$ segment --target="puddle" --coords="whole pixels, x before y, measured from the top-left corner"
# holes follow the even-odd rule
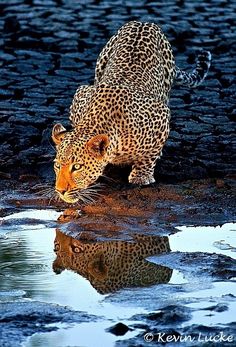
[[[38,334],[33,335],[27,342],[22,345],[23,347],[40,346],[54,347],[57,346],[73,346],[110,347],[114,345],[118,337],[108,333],[103,333],[103,331],[111,326],[111,322],[104,321],[99,323],[82,323],[74,327],[69,328],[65,326],[63,330],[48,333]],[[119,340],[123,340],[129,338],[135,337],[139,331],[134,331],[132,332],[127,332],[124,337],[119,336]]]
[[[45,322],[48,332],[29,333],[28,339],[21,345],[27,347],[33,346],[46,347],[87,346],[110,347],[118,340],[132,338],[140,333],[140,329],[129,331],[123,336],[116,336],[104,330],[121,321],[131,327],[134,322],[131,317],[144,315],[162,308],[166,305],[181,304],[192,311],[191,320],[184,322],[182,326],[193,324],[226,324],[232,322],[235,316],[236,304],[236,280],[212,282],[212,278],[202,277],[203,284],[199,283],[199,277],[193,278],[187,275],[173,265],[175,257],[168,266],[168,258],[180,254],[202,252],[223,255],[236,259],[236,241],[235,224],[228,223],[218,227],[196,227],[184,226],[178,227],[178,232],[167,237],[132,234],[133,241],[114,241],[98,242],[67,236],[54,227],[50,227],[50,223],[54,223],[60,213],[53,210],[32,210],[15,212],[15,214],[2,218],[0,237],[0,303],[13,302],[13,303],[29,301],[60,305],[74,311],[82,311],[97,317],[97,321],[55,323]],[[227,306],[225,311],[218,312],[207,309],[220,303]],[[167,259],[164,265],[159,259]],[[28,220],[34,220],[32,226]]]
[[[182,231],[170,236],[171,251],[190,252],[201,252],[223,254],[232,258],[236,259],[236,223],[226,223],[225,225],[213,227],[211,226],[185,226],[177,227],[177,229]]]
[[[22,211],[18,212],[2,218],[3,222],[4,221],[15,219],[27,219],[43,221],[51,220],[54,221],[58,218],[61,213],[53,210],[45,210],[43,209],[39,210],[31,209],[33,210],[28,209],[30,210]]]
[[[185,294],[181,296],[184,298],[188,298],[191,297],[192,301],[197,301],[187,305],[188,307],[196,309],[192,313],[191,323],[194,324],[212,325],[219,324],[227,324],[235,321],[236,305],[236,301],[229,302],[227,295],[236,297],[236,283],[215,282],[211,288],[197,291],[193,292],[189,295]],[[216,312],[212,309],[219,301],[223,310],[216,308]]]

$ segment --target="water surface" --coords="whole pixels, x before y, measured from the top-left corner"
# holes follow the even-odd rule
[[[64,268],[59,271],[55,271],[55,260],[58,256],[55,252],[54,239],[61,231],[53,225],[60,213],[52,209],[46,210],[32,209],[18,212],[1,218],[0,247],[0,303],[9,302],[35,301],[64,306],[76,311],[83,311],[98,318],[89,322],[73,323],[51,323],[47,326],[58,330],[34,334],[24,341],[23,346],[44,346],[53,347],[58,346],[65,347],[69,345],[78,346],[112,346],[117,340],[130,338],[140,333],[139,329],[127,332],[124,336],[115,336],[105,330],[118,322],[122,322],[130,326],[133,322],[132,317],[160,309],[165,306],[178,303],[192,310],[191,320],[184,323],[186,326],[192,324],[227,324],[234,321],[236,309],[236,284],[234,279],[226,281],[213,281],[202,273],[203,282],[199,283],[199,276],[194,277],[193,271],[182,271],[181,267],[177,266],[179,255],[184,254],[213,253],[230,257],[236,259],[236,243],[235,224],[229,223],[217,227],[191,226],[178,226],[176,232],[165,239],[169,244],[172,251],[155,255],[151,253],[140,258],[140,272],[143,265],[156,276],[152,283],[145,282],[145,286],[140,286],[134,277],[132,282],[128,276],[135,276],[135,272],[129,272],[129,266],[125,276],[124,287],[113,291],[108,285],[104,294],[97,283],[106,275],[109,282],[113,274],[108,270],[113,266],[111,257],[106,274],[103,271],[107,260],[104,250],[104,242],[98,245],[101,255],[95,267],[98,272],[98,280],[94,281],[88,273],[81,273],[80,262],[76,269],[70,263],[71,256],[65,248],[62,252],[67,261],[63,263]],[[211,312],[210,318],[207,308],[213,304],[226,303],[229,308],[223,312]],[[96,241],[87,241],[76,239],[62,233],[69,244],[74,243],[81,245],[96,244]],[[115,256],[116,262],[123,257],[121,253]],[[115,241],[108,246],[113,248],[114,243],[119,241]],[[233,299],[228,301],[228,295]]]

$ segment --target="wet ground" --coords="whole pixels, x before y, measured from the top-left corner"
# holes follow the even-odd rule
[[[50,346],[89,346],[94,347],[163,345],[169,338],[168,346],[233,346],[236,342],[236,325],[235,321],[236,305],[236,259],[235,182],[232,176],[224,179],[195,181],[187,181],[177,185],[157,184],[151,187],[139,189],[123,185],[115,189],[113,184],[108,184],[103,195],[93,204],[68,210],[65,205],[37,196],[37,188],[31,189],[36,183],[23,182],[20,188],[17,182],[5,181],[8,187],[1,201],[0,261],[0,336],[1,346]]]

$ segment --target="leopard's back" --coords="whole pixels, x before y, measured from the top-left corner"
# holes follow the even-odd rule
[[[161,101],[167,101],[175,74],[175,63],[170,44],[159,27],[155,24],[151,23],[129,22],[122,27],[115,36],[112,37],[99,56],[96,67],[95,80],[95,84],[104,83],[111,85],[122,86],[146,95],[149,95]]]

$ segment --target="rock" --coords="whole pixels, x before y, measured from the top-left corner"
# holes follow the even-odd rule
[[[185,321],[190,319],[190,314],[188,310],[186,310],[186,307],[178,306],[167,306],[161,310],[157,312],[151,313],[146,315],[146,319],[149,320],[154,321],[159,324],[163,324],[167,325],[171,323],[175,324],[177,322]]]
[[[133,330],[131,329],[126,325],[120,322],[115,325],[105,330],[113,334],[114,335],[118,336],[122,336],[126,334],[129,330]]]
[[[228,305],[226,304],[219,303],[219,304],[205,308],[204,310],[207,310],[217,312],[224,312],[228,310]]]

